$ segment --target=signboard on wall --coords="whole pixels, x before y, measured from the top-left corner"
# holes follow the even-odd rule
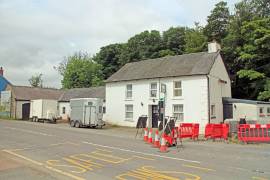
[[[0,117],[10,117],[11,101],[11,91],[1,91],[0,102]]]

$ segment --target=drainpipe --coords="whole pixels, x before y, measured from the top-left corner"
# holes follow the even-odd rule
[[[210,82],[209,84],[210,79],[209,81],[209,77],[207,74],[206,78],[207,76],[207,89],[208,103],[208,123],[210,123]]]

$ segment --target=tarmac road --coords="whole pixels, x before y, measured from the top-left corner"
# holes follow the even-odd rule
[[[222,142],[201,141],[197,142],[184,142],[184,147],[180,149],[174,147],[170,148],[168,153],[161,153],[150,145],[143,142],[141,138],[134,139],[135,130],[130,128],[82,129],[71,128],[66,124],[47,124],[17,121],[0,120],[0,179],[73,179],[77,180],[92,179],[98,179],[102,180],[111,179],[126,180],[124,179],[145,180],[149,179],[170,180],[188,180],[211,179],[215,180],[222,179],[265,180],[270,179],[270,144],[253,144],[249,145],[229,144]]]

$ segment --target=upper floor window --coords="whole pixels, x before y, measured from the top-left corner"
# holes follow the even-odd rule
[[[173,87],[173,94],[175,97],[179,97],[182,96],[182,82],[180,81],[175,81]]]
[[[267,113],[270,114],[270,107],[267,108]]]
[[[132,84],[128,84],[127,86],[126,84],[126,97],[127,99],[131,99],[132,97]]]
[[[62,107],[62,114],[65,114],[66,112],[66,107]]]
[[[150,86],[150,97],[157,97],[157,83],[151,83]]]

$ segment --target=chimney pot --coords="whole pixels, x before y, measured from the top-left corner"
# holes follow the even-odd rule
[[[4,72],[3,67],[0,67],[0,76],[3,76],[4,74]]]

